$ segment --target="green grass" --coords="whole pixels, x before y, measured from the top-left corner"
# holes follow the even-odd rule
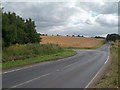
[[[120,70],[120,63],[118,66],[118,53],[120,56],[120,47],[113,45],[111,45],[111,50],[112,58],[111,62],[112,61],[110,66],[108,70],[99,82],[95,87],[96,88],[117,88],[119,84],[119,88],[120,87],[120,83],[117,82],[120,81],[120,76],[118,81],[118,67]]]
[[[16,61],[12,60],[14,61],[9,61],[5,63],[2,64],[2,68],[5,69],[16,67],[25,66],[26,65],[33,64],[46,61],[56,60],[62,58],[63,58],[77,54],[76,53],[76,52],[72,50],[68,49],[64,49],[62,52],[54,53],[56,54],[46,55],[38,56],[26,59],[22,60],[14,60]]]
[[[46,55],[54,54],[60,52],[64,51],[64,49],[57,45],[51,44],[47,44],[43,45],[39,44],[26,44],[20,45],[22,44],[15,44],[17,45],[13,45],[9,47],[3,49],[2,54],[2,62],[4,63],[10,61],[21,60],[22,58],[22,60],[38,56],[39,54],[39,56]]]

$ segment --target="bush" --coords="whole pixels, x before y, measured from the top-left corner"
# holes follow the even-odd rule
[[[45,45],[41,44],[26,44],[22,45],[18,44],[14,44],[16,45],[13,45],[7,48],[3,49],[3,57],[2,61],[5,62],[15,60],[25,60],[23,59],[34,57],[39,55],[43,56],[41,55],[48,55],[53,54],[58,52],[62,52],[63,50],[60,46],[51,44],[43,44]]]

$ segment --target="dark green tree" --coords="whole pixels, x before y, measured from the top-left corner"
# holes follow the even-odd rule
[[[120,40],[120,35],[118,34],[108,34],[106,38],[107,41],[114,41],[115,43],[116,40]]]
[[[18,16],[14,13],[8,12],[9,13],[4,12],[4,14],[2,11],[2,39],[4,44],[2,45],[7,46],[8,46],[12,44],[20,43],[21,44],[32,43],[36,43],[40,42],[40,36],[36,31],[35,26],[36,28],[35,24],[34,20],[33,22],[32,19],[28,18],[30,19],[25,20],[22,18]]]
[[[26,19],[25,26],[25,31],[28,38],[28,42],[33,43],[39,42],[40,40],[39,35],[36,31],[35,26],[36,28],[35,24],[34,20],[33,22],[30,18],[28,19]]]

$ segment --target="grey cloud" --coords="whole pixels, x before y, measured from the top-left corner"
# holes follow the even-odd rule
[[[118,3],[118,16],[120,16],[120,0]]]
[[[58,33],[62,35],[68,35],[66,34],[70,35],[74,35],[72,34],[78,35],[91,36],[102,35],[110,33],[118,33],[118,28],[116,27],[112,28],[97,26],[92,26],[86,25],[86,27],[80,28],[79,27],[73,28],[74,27],[70,28],[65,28],[67,29],[63,32]],[[53,32],[49,33],[52,34],[53,34]],[[56,35],[58,32],[55,32]],[[48,30],[48,32],[49,32],[49,31]]]
[[[116,2],[105,2],[102,6],[100,3],[96,2],[97,3],[93,2],[85,3],[86,2],[81,2],[77,4],[77,6],[82,8],[88,11],[92,11],[102,14],[114,14],[114,13],[118,14],[118,3]]]
[[[102,26],[107,27],[117,27],[118,25],[118,20],[117,16],[113,16],[115,17],[113,18],[110,17],[110,19],[108,15],[99,15],[97,19],[96,18],[96,22],[98,22],[101,26],[102,28]]]
[[[66,8],[66,3],[62,3],[62,2],[60,3],[56,2],[52,3],[54,2],[49,3],[51,2],[47,3],[32,3],[34,4],[28,3],[19,3],[15,2],[17,3],[10,3],[4,4],[5,6],[5,10],[8,11],[12,9],[12,11],[14,11],[19,15],[20,15],[25,18],[29,18],[27,17],[31,18],[36,21],[37,26],[45,27],[62,25],[63,24],[67,23],[67,19],[73,14],[75,13],[75,9],[71,9],[67,7]],[[20,8],[24,6],[26,8]],[[11,7],[11,8],[8,7],[12,6]]]
[[[64,35],[69,34],[71,35],[75,33],[76,34],[84,35],[89,36],[100,35],[105,34],[111,32],[117,32],[116,29],[116,27],[111,24],[106,23],[104,20],[98,18],[96,21],[97,22],[101,24],[101,26],[97,27],[99,26],[86,25],[86,23],[84,27],[78,26],[74,27],[70,27],[66,28],[60,32],[56,31],[58,30],[52,32],[52,31],[49,30],[53,28],[54,27],[59,28],[59,26],[63,26],[68,24],[70,20],[69,19],[72,15],[76,14],[78,11],[75,7],[71,8],[67,6],[67,2],[48,2],[36,3],[28,2],[30,3],[20,2],[15,2],[11,3],[3,3],[3,5],[5,9],[5,11],[10,11],[15,12],[19,15],[26,19],[28,18],[32,18],[35,22],[37,27],[36,28],[38,32],[52,34],[56,34],[58,33]],[[116,13],[117,15],[117,3],[104,3],[106,4],[102,6],[97,3],[85,3],[80,2],[79,4],[77,1],[76,6],[81,8],[87,11],[92,11],[104,14],[111,14]],[[105,26],[110,25],[107,27]]]
[[[114,13],[118,14],[118,3],[116,2],[105,2],[108,4],[106,4],[102,7],[100,7],[105,9],[100,9],[103,11],[100,11],[104,14],[114,14]]]
[[[49,28],[47,27],[51,28],[55,26],[63,25],[68,23],[67,21],[71,15],[73,15],[75,13],[75,9],[71,9],[67,7],[66,8],[66,3],[59,3],[55,2],[57,3],[53,2],[55,3],[40,3],[34,4],[29,7],[30,6],[28,5],[32,3],[28,3],[27,2],[28,8],[26,6],[26,9],[23,9],[23,13],[24,12],[22,16],[26,17],[24,18],[30,17],[34,20],[36,21],[37,27],[43,27],[47,28],[45,27]],[[38,31],[40,30],[39,28]],[[42,30],[44,30],[43,28]]]

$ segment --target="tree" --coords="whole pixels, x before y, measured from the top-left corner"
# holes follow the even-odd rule
[[[80,37],[80,35],[77,35],[77,37]]]
[[[83,35],[80,37],[85,37]]]
[[[107,41],[114,41],[114,42],[119,39],[120,41],[120,35],[118,34],[108,34],[106,38]]]
[[[40,42],[40,36],[36,31],[35,26],[36,28],[35,24],[34,20],[33,22],[32,19],[28,18],[30,19],[25,20],[21,17],[17,16],[15,13],[7,12],[9,13],[4,12],[4,14],[2,11],[2,37],[4,44],[2,45],[8,46],[12,44],[21,43],[19,44],[32,43],[36,43]]]
[[[58,33],[57,36],[60,36]]]
[[[75,37],[75,35],[72,35],[72,37]]]
[[[39,36],[38,38],[39,34],[37,34],[35,27],[36,27],[34,21],[31,20],[33,19],[28,18],[30,19],[26,19],[25,26],[25,32],[28,34],[26,34],[28,38],[28,42],[33,43],[39,42],[39,38],[40,40]]]

